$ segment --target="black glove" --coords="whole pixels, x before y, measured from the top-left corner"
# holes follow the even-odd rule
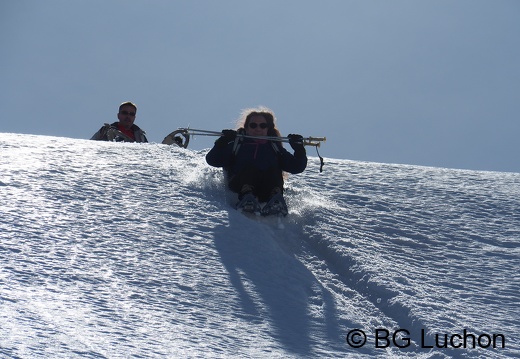
[[[289,139],[289,143],[294,150],[295,148],[295,146],[303,146],[303,138],[301,135],[297,134],[290,134],[286,137]]]
[[[226,129],[221,131],[222,132],[222,136],[215,141],[215,145],[219,147],[223,147],[227,145],[229,143],[235,140],[237,133],[235,130]]]
[[[295,155],[299,157],[303,155],[303,156],[307,154],[306,153],[303,143],[303,138],[301,135],[295,134],[290,134],[286,137],[288,137],[290,146],[291,146],[295,153]]]

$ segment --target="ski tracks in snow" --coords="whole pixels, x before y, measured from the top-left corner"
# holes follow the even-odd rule
[[[232,209],[233,198],[224,188],[221,170],[206,166],[204,153],[156,144],[114,144],[37,136],[5,135],[0,191],[5,194],[0,227],[2,265],[1,321],[9,331],[1,333],[2,353],[74,357],[179,356],[198,357],[211,356],[290,357],[484,357],[503,358],[519,352],[513,344],[504,351],[419,350],[415,344],[406,349],[375,349],[372,336],[375,328],[441,331],[447,332],[465,328],[477,333],[505,330],[510,339],[518,332],[518,288],[519,188],[518,175],[448,170],[334,160],[327,160],[324,173],[318,174],[317,159],[311,158],[306,172],[288,178],[286,197],[290,212],[281,230],[273,218],[250,218]],[[348,347],[344,337],[351,328],[362,328],[369,336],[369,344],[359,350]]]

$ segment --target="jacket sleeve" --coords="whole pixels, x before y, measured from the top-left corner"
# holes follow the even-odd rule
[[[106,135],[107,131],[107,127],[105,126],[104,126],[98,130],[90,139],[91,140],[97,140],[106,141],[108,140]]]
[[[135,132],[135,138],[136,142],[144,143],[148,143],[148,139],[147,139],[145,131],[144,131],[140,129],[139,130]]]
[[[296,152],[294,155],[288,152],[285,148],[281,147],[280,152],[281,150],[282,162],[282,170],[294,174],[300,173],[304,171],[307,165],[307,158],[305,150]]]
[[[216,145],[207,153],[206,157],[206,161],[210,166],[217,167],[227,167],[231,165],[232,153],[233,142],[232,142],[224,146],[220,146]]]

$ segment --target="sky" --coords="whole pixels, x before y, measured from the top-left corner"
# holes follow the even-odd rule
[[[519,152],[520,64],[520,2],[513,0],[443,0],[427,1],[405,0],[384,1],[344,0],[308,1],[191,0],[173,1],[100,0],[80,1],[58,0],[1,0],[0,5],[0,106],[1,110],[0,131],[88,139],[105,123],[117,121],[118,104],[133,100],[138,106],[136,124],[143,128],[152,142],[161,142],[164,137],[179,127],[212,130],[232,128],[242,109],[264,105],[274,111],[282,134],[327,137],[319,152],[324,157],[350,160],[480,170],[520,172]],[[198,137],[190,140],[190,148],[199,150],[211,147],[214,137]],[[309,155],[316,155],[314,148],[308,148]]]

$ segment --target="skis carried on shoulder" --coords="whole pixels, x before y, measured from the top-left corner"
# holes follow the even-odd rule
[[[214,136],[219,137],[224,134],[220,131],[212,131],[187,128],[179,128],[165,137],[162,143],[170,145],[175,144],[181,147],[187,148],[189,143],[190,136]],[[285,142],[289,142],[289,137],[265,136],[254,136],[243,134],[237,134],[237,137],[251,138],[256,139],[262,139],[272,141]],[[326,141],[326,137],[302,137],[301,144],[305,146],[314,146],[319,147],[321,143]],[[181,135],[184,139],[180,137]]]
[[[214,131],[186,128],[179,128],[172,132],[163,139],[162,144],[172,145],[176,145],[183,148],[187,148],[190,140],[190,136],[213,136],[218,137],[223,136],[222,131]],[[311,136],[309,137],[302,137],[300,144],[304,146],[312,146],[316,148],[317,155],[320,159],[320,172],[323,171],[324,162],[323,158],[319,153],[318,149],[321,145],[321,143],[326,141],[326,137],[317,137]],[[290,142],[289,137],[267,136],[254,136],[243,134],[237,134],[237,137],[250,138],[261,140],[280,142]]]

